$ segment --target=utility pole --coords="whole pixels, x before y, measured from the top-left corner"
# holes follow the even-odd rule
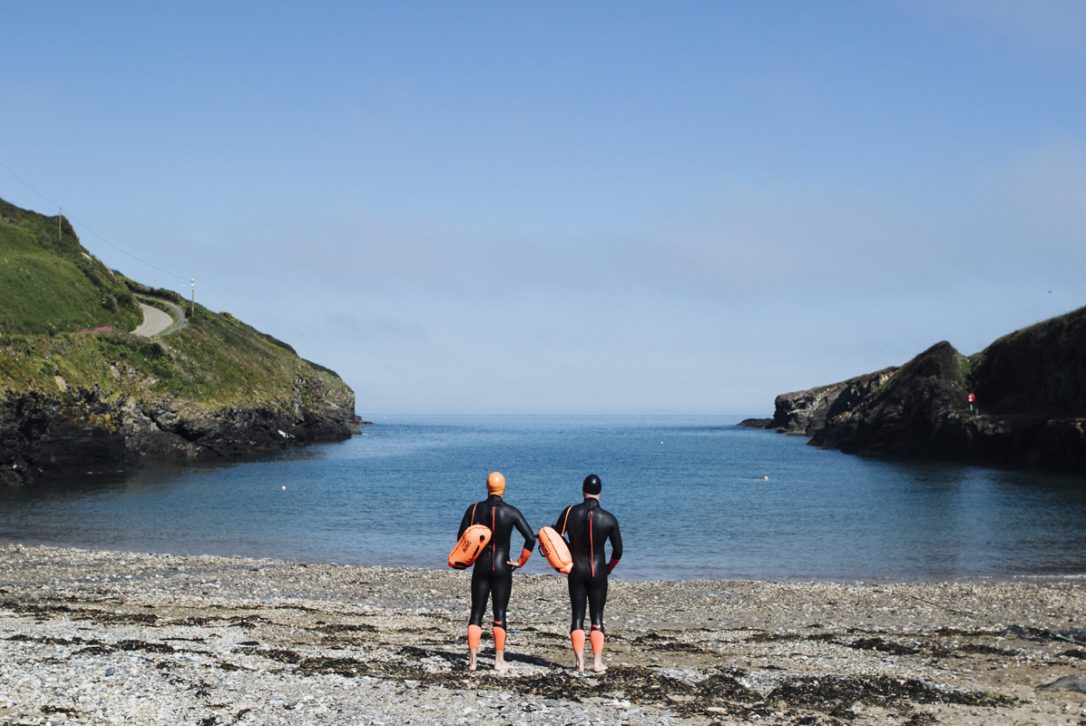
[[[194,317],[195,293],[195,281],[193,277],[191,280],[191,290],[190,313],[190,319]]]

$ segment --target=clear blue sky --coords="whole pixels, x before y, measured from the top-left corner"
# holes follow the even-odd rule
[[[899,363],[942,338],[970,354],[1005,332],[1086,304],[1086,2],[904,1],[898,2],[286,3],[4,2],[0,79],[0,161],[36,189],[34,193],[0,167],[0,197],[51,215],[62,205],[92,253],[139,281],[188,292],[187,277],[197,279],[197,298],[292,343],[305,356],[337,370],[357,391],[359,412],[771,412],[773,396]]]

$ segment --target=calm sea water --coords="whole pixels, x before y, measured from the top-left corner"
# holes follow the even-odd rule
[[[485,495],[484,481],[489,470],[503,470],[508,481],[507,500],[521,509],[534,529],[553,522],[565,504],[578,500],[581,479],[593,471],[604,481],[603,504],[620,519],[626,551],[616,575],[626,579],[754,578],[758,579],[899,580],[1028,575],[1086,575],[1086,481],[1061,476],[934,464],[875,461],[806,446],[804,439],[735,427],[735,419],[717,417],[383,416],[360,437],[251,463],[148,470],[129,476],[0,490],[0,540],[137,551],[239,555],[362,564],[442,568],[464,508]],[[529,572],[549,571],[538,554],[527,566]]]

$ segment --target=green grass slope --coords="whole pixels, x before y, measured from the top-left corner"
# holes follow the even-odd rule
[[[123,396],[147,402],[175,399],[202,409],[304,406],[335,400],[353,409],[353,391],[333,372],[300,358],[290,346],[256,330],[227,313],[215,313],[199,305],[183,331],[151,340],[129,334],[143,319],[132,291],[172,301],[189,311],[188,303],[175,293],[145,288],[108,269],[84,250],[66,221],[49,218],[0,202],[0,392],[59,394],[71,389],[97,390],[107,399]],[[304,400],[311,389],[313,401]]]
[[[67,220],[45,217],[0,200],[0,333],[53,334],[106,326],[128,331],[141,321],[141,313],[124,280],[83,249]]]

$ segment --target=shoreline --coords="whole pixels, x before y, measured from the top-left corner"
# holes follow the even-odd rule
[[[489,636],[484,634],[479,673],[465,671],[469,573],[396,567],[368,567],[230,557],[127,553],[0,543],[0,721],[72,723],[469,723],[485,718],[511,723],[990,723],[1078,723],[1086,718],[1086,695],[1073,690],[1035,688],[1086,671],[1086,578],[1045,582],[850,583],[734,580],[613,581],[607,607],[607,673],[578,675],[570,667],[565,579],[555,574],[517,575],[510,604],[509,674],[493,674]]]
[[[627,578],[620,569],[611,576],[611,582],[640,583],[745,583],[871,585],[1006,584],[1053,584],[1082,582],[1086,585],[1086,572],[1031,574],[958,575],[933,577],[858,576],[812,577],[780,577],[728,576],[689,578],[641,577]],[[150,556],[234,559],[275,562],[301,565],[342,567],[430,572],[448,572],[445,567],[403,563],[366,564],[347,560],[333,560],[316,558],[265,556],[249,554],[222,554],[178,551],[174,550],[118,549],[101,546],[9,538],[0,535],[0,547],[35,547],[44,549],[71,550],[92,553],[115,553]],[[528,566],[533,571],[521,573],[530,576],[543,576],[553,573],[549,567],[541,567],[537,551]]]

